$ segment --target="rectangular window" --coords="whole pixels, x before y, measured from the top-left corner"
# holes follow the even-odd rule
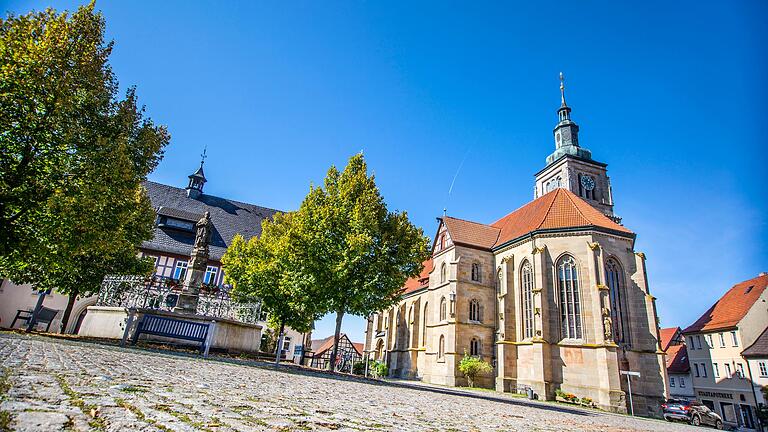
[[[719,367],[717,363],[713,363],[713,374],[715,378],[720,378]]]
[[[737,336],[736,331],[731,331],[732,342],[734,347],[738,347],[739,345]]]
[[[690,348],[691,350],[695,350],[695,348],[694,337],[692,336],[689,337],[689,342]]]
[[[731,366],[729,363],[725,363],[724,365],[725,369],[726,378],[730,378],[732,377],[732,373]]]
[[[675,379],[674,377],[670,377],[670,387],[675,387]]]
[[[286,352],[289,350],[291,341],[291,337],[285,336],[283,340],[283,346],[282,350]]]
[[[699,335],[696,336],[696,341],[697,349],[700,350],[702,349],[701,338],[701,336]]]
[[[711,334],[707,334],[705,337],[707,342],[708,348],[710,348],[710,349],[714,347],[713,343],[712,336]]]
[[[680,377],[680,387],[683,388],[685,387],[685,381],[684,377]]]
[[[700,366],[696,363],[694,363],[694,366],[695,376],[698,377],[700,376],[699,367]]]
[[[737,373],[740,378],[745,378],[746,376],[744,371],[743,364],[739,363],[736,364]]]
[[[206,284],[215,285],[217,280],[218,270],[218,268],[216,267],[211,266],[207,266],[206,272],[204,278],[204,283]]]
[[[179,280],[183,280],[185,277],[188,265],[188,263],[189,262],[180,260],[176,262],[175,270],[174,273],[173,278]]]
[[[762,377],[768,377],[768,362],[762,361],[758,363],[759,367],[760,375]]]
[[[702,377],[707,377],[707,372],[706,365],[705,363],[701,363],[701,371]]]
[[[727,345],[725,345],[725,340],[724,335],[723,333],[719,333],[720,345],[721,348],[723,348]]]

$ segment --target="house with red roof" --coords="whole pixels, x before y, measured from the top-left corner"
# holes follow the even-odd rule
[[[579,127],[572,120],[563,93],[554,134],[555,151],[546,159],[546,166],[535,175],[533,200],[489,224],[448,215],[438,218],[431,255],[419,276],[404,283],[401,301],[391,308],[369,316],[366,331],[366,352],[373,358],[387,363],[391,375],[444,385],[463,386],[468,382],[457,367],[464,356],[476,356],[494,365],[491,375],[475,378],[475,384],[505,392],[520,392],[531,388],[541,399],[554,400],[557,389],[591,399],[603,409],[628,413],[629,389],[624,371],[640,372],[642,379],[633,378],[631,386],[635,413],[659,416],[666,389],[664,352],[661,348],[654,300],[647,283],[644,254],[634,250],[636,234],[621,223],[614,211],[614,199],[606,164],[593,160],[591,152],[578,143]]]
[[[698,400],[720,415],[726,425],[746,429],[755,429],[758,424],[756,410],[763,398],[758,398],[750,374],[748,359],[759,352],[763,342],[763,335],[768,327],[768,274],[762,273],[756,277],[736,284],[731,288],[693,323],[682,332],[686,339],[695,395]]]
[[[661,347],[666,354],[666,364],[668,388],[668,393],[670,398],[675,398],[692,399],[695,397],[688,358],[687,348],[685,344],[685,339],[682,335],[682,330],[678,327],[660,329]]]
[[[363,344],[352,342],[345,333],[340,333],[339,340],[337,357],[334,371],[352,373],[352,366],[363,358]],[[327,369],[330,360],[334,342],[334,335],[321,339],[311,340],[311,352],[306,361],[309,366],[320,369]]]

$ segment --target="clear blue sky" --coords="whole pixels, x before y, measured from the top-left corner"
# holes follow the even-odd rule
[[[544,5],[479,2],[250,2],[230,3],[99,1],[115,45],[111,62],[122,86],[134,85],[151,118],[169,127],[173,140],[152,179],[181,187],[197,165],[203,146],[208,145],[206,192],[284,210],[296,209],[311,183],[319,183],[330,165],[344,166],[347,158],[362,149],[390,208],[403,210],[431,236],[444,206],[454,216],[489,223],[532,199],[533,177],[553,148],[552,132],[559,100],[557,73],[564,70],[573,119],[581,126],[581,144],[609,166],[617,212],[638,235],[636,249],[646,253],[650,285],[663,326],[688,325],[735,283],[768,270],[766,146],[768,142],[767,2],[548,2]],[[9,1],[0,9],[21,13],[50,5],[50,1]],[[362,342],[364,320],[347,318],[343,329]],[[316,337],[332,334],[333,319],[317,322]],[[465,154],[466,158],[450,197],[447,190]],[[73,8],[78,2],[53,2],[57,9]]]

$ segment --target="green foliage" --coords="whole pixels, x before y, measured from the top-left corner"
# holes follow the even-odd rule
[[[478,357],[470,356],[465,352],[464,356],[459,364],[459,371],[463,373],[467,378],[469,386],[474,388],[474,381],[477,376],[486,374],[492,372],[492,366],[487,362]]]
[[[353,364],[352,371],[353,375],[364,375],[365,373],[365,368],[366,364],[365,361],[358,361]]]
[[[563,399],[567,402],[574,403],[579,403],[580,399],[574,394],[566,392],[560,389],[556,389],[555,393],[557,397],[559,397]],[[591,399],[587,398],[584,399],[588,399],[591,404]]]
[[[113,43],[104,41],[104,20],[91,3],[70,15],[50,9],[21,16],[10,16],[0,24],[0,272],[18,283],[31,283],[42,289],[52,288],[71,297],[94,293],[106,273],[142,273],[151,271],[149,263],[136,257],[137,245],[151,237],[154,212],[141,183],[160,161],[163,148],[170,139],[165,128],[154,125],[138,105],[134,88],[129,89],[124,100],[117,99],[118,84],[108,63]]]
[[[323,314],[315,300],[315,288],[311,279],[302,272],[302,264],[299,257],[295,252],[300,237],[296,236],[297,227],[294,220],[294,214],[276,214],[272,220],[265,219],[262,223],[262,234],[247,241],[240,235],[236,235],[222,259],[226,279],[234,285],[233,293],[240,301],[260,301],[268,314],[270,327],[276,329],[288,326],[299,332],[306,332],[310,330],[314,321]]]
[[[372,374],[375,378],[385,377],[388,376],[389,371],[386,363],[374,361],[369,367]]]
[[[375,183],[374,175],[369,176],[362,153],[351,158],[342,173],[334,167],[329,168],[323,187],[312,187],[294,216],[297,228],[296,235],[300,238],[294,251],[300,264],[301,277],[316,288],[315,301],[319,302],[324,312],[335,312],[337,316],[335,337],[338,342],[343,315],[351,313],[364,316],[392,305],[399,299],[402,287],[408,278],[417,276],[423,268],[422,262],[429,256],[428,241],[421,230],[410,223],[406,213],[389,211]],[[332,356],[338,350],[335,343]]]

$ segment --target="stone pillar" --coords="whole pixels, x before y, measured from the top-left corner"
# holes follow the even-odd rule
[[[546,246],[534,247],[532,254],[532,263],[534,270],[534,311],[535,331],[532,350],[533,356],[533,381],[531,385],[541,399],[550,400],[554,398],[554,384],[552,380],[552,366],[550,344],[556,342],[555,337],[557,333],[550,328],[549,315],[551,298],[547,283],[547,276],[550,270],[546,264],[547,251]]]
[[[204,216],[197,222],[196,227],[197,228],[195,241],[183,286],[177,304],[172,311],[187,314],[196,314],[198,304],[200,287],[203,283],[209,257],[209,250],[208,246],[210,242],[212,225],[210,218],[210,213],[206,212]]]

